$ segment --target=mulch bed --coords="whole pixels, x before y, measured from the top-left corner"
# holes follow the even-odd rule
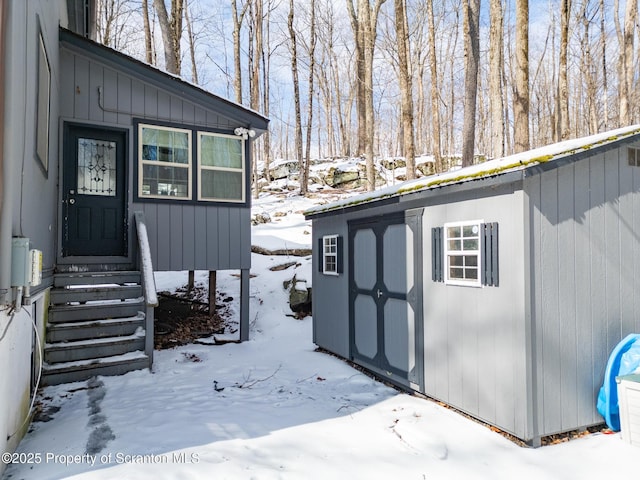
[[[185,285],[173,294],[166,292],[159,292],[159,305],[155,310],[155,326],[154,339],[155,349],[167,349],[192,343],[201,338],[211,337],[216,334],[234,333],[234,330],[225,324],[225,303],[231,301],[232,297],[224,297],[221,304],[216,306],[216,310],[210,316],[208,302],[204,301],[209,296],[206,288],[195,286],[189,290]]]

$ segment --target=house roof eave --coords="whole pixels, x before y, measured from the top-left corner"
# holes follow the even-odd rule
[[[192,102],[214,111],[238,124],[254,130],[257,137],[268,129],[269,119],[260,113],[207,91],[200,87],[127,55],[76,34],[67,29],[60,27],[59,37],[61,46],[70,50],[95,59],[115,70],[123,72]]]

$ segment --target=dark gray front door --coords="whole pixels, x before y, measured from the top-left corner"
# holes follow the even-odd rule
[[[350,296],[350,349],[352,360],[369,368],[397,383],[419,390],[423,390],[422,285],[421,220],[420,211],[349,222]]]
[[[127,237],[126,224],[126,131],[71,125],[66,125],[64,142],[63,189],[64,220],[63,231],[63,256],[126,256]]]

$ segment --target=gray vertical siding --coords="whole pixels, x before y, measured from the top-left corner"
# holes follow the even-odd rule
[[[603,422],[595,408],[597,393],[601,385],[609,353],[626,334],[640,331],[640,317],[636,292],[640,287],[640,254],[638,232],[640,225],[640,168],[629,166],[625,146],[528,178],[524,186],[530,205],[533,288],[532,310],[535,333],[535,363],[537,399],[537,424],[542,436]]]
[[[313,220],[313,276],[313,342],[319,346],[345,358],[349,358],[349,281],[349,258],[350,252],[347,251],[348,227],[344,217],[327,217]],[[322,261],[322,252],[318,250],[318,240],[325,235],[335,235],[342,235],[345,248],[343,260],[344,272],[339,275],[325,275],[319,271],[319,266]]]
[[[133,117],[211,128],[232,129],[235,125],[215,112],[203,108],[102,64],[98,61],[84,56],[74,51],[63,48],[61,52],[61,72],[62,78],[60,83],[61,117],[69,121],[118,126],[129,129],[129,215],[136,211],[144,211],[146,219],[155,270],[178,270],[191,269],[206,270],[245,269],[250,268],[250,207],[202,205],[157,202],[153,203],[132,202],[133,193],[137,187],[134,182],[137,165],[137,154],[134,143]],[[98,87],[102,88],[102,109],[98,100]],[[133,251],[133,238],[130,238],[129,252]]]
[[[528,336],[525,319],[524,241],[522,191],[496,192],[492,195],[469,198],[450,198],[446,204],[437,204],[425,208],[423,220],[425,253],[424,258],[425,283],[424,290],[424,351],[425,393],[519,437],[529,439],[532,435],[527,415],[531,405],[527,398],[528,364],[526,347]],[[480,220],[499,223],[500,286],[496,287],[473,287],[449,285],[431,280],[431,228],[440,227],[448,222]]]

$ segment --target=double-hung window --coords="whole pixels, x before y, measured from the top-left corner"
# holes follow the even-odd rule
[[[343,237],[334,233],[333,235],[325,235],[319,238],[318,237],[319,253],[320,260],[318,264],[319,273],[320,272],[326,275],[340,275],[343,271]]]
[[[140,197],[151,198],[164,198],[171,197],[177,200],[188,200],[192,199],[191,184],[191,160],[192,156],[191,145],[191,130],[161,126],[139,124],[138,140],[139,160],[138,193]]]
[[[243,137],[226,133],[216,133],[187,126],[173,126],[142,123],[137,123],[138,177],[137,196],[140,200],[151,199],[170,201],[205,202],[218,202],[244,204],[247,200],[246,141]]]
[[[485,223],[481,220],[463,222],[447,223],[442,227],[432,227],[432,263],[432,281],[451,285],[474,286],[499,286],[499,231],[497,222]]]
[[[445,237],[445,276],[445,283],[462,285],[481,286],[481,281],[480,273],[481,259],[481,227],[482,221],[472,221],[474,222],[452,223],[444,225]]]
[[[244,142],[241,137],[207,132],[198,132],[198,200],[237,202],[245,202]]]

